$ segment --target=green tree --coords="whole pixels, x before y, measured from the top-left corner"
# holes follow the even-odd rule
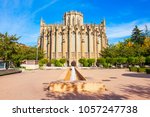
[[[11,36],[7,34],[9,33],[1,34],[0,32],[0,56],[4,59],[2,60],[9,61],[12,59],[12,54],[16,54],[17,52],[17,48],[16,50],[17,44],[17,40],[20,38],[15,36],[17,35],[11,35]]]
[[[138,26],[134,26],[136,27],[132,30],[131,41],[138,44],[143,44],[145,37],[142,33],[142,30],[139,29]]]

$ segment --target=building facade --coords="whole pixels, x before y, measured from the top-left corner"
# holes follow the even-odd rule
[[[45,56],[48,60],[55,59],[67,58],[67,66],[70,66],[72,61],[76,61],[77,66],[79,66],[79,64],[78,60],[81,58],[94,58],[96,59],[101,56],[101,53],[102,49],[107,47],[107,42],[108,44],[106,33],[105,19],[99,25],[91,24],[84,24],[83,21],[83,14],[79,12],[73,11],[69,11],[71,12],[66,12],[64,15],[64,23],[62,24],[51,24],[47,25],[43,20],[41,20],[40,27],[40,37],[38,45],[44,52]]]

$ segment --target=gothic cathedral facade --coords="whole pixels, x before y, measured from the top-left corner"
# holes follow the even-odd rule
[[[83,14],[79,12],[73,11],[69,11],[71,12],[66,12],[64,15],[64,23],[62,24],[48,24],[48,25],[42,20],[41,19],[40,28],[40,38],[38,43],[38,47],[42,50],[43,50],[45,58],[49,60],[54,59],[58,59],[65,58],[67,61],[67,66],[71,66],[71,62],[74,61],[76,62],[77,66],[80,66],[79,62],[77,61],[81,58],[93,58],[98,59],[101,55],[101,51],[108,46],[108,42],[106,34],[106,29],[105,20],[102,21],[99,25],[93,24],[84,24],[83,21]]]

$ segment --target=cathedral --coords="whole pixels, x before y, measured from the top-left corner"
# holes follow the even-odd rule
[[[101,51],[105,48],[107,47],[108,42],[106,34],[106,27],[105,20],[104,20],[99,24],[84,24],[83,19],[83,14],[79,12],[75,11],[65,12],[63,19],[64,19],[63,24],[47,24],[42,20],[41,19],[40,26],[40,37],[38,45],[41,50],[43,50],[45,56],[48,60],[65,58],[67,61],[67,66],[71,66],[71,62],[75,61],[77,66],[80,66],[80,63],[77,61],[81,58],[93,58],[98,59],[101,55]]]

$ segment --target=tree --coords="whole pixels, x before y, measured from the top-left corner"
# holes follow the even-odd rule
[[[8,61],[12,59],[12,56],[10,55],[15,54],[17,53],[17,48],[16,50],[17,46],[17,40],[20,38],[15,36],[17,35],[13,35],[9,36],[7,32],[5,34],[1,34],[0,32],[0,56],[4,59],[2,60]]]
[[[134,26],[136,27],[132,30],[131,41],[138,44],[143,44],[145,37],[142,33],[142,30],[140,30],[139,31],[138,26]]]
[[[36,58],[37,48],[35,47],[25,46],[27,45],[21,44],[17,42],[20,37],[18,37],[15,35],[8,35],[8,33],[2,34],[0,32],[0,58],[1,58],[6,61],[9,61],[13,62],[16,67],[19,67],[23,59],[24,60],[36,60]],[[38,52],[38,58],[41,59],[42,59],[44,55],[42,51],[40,49]]]

